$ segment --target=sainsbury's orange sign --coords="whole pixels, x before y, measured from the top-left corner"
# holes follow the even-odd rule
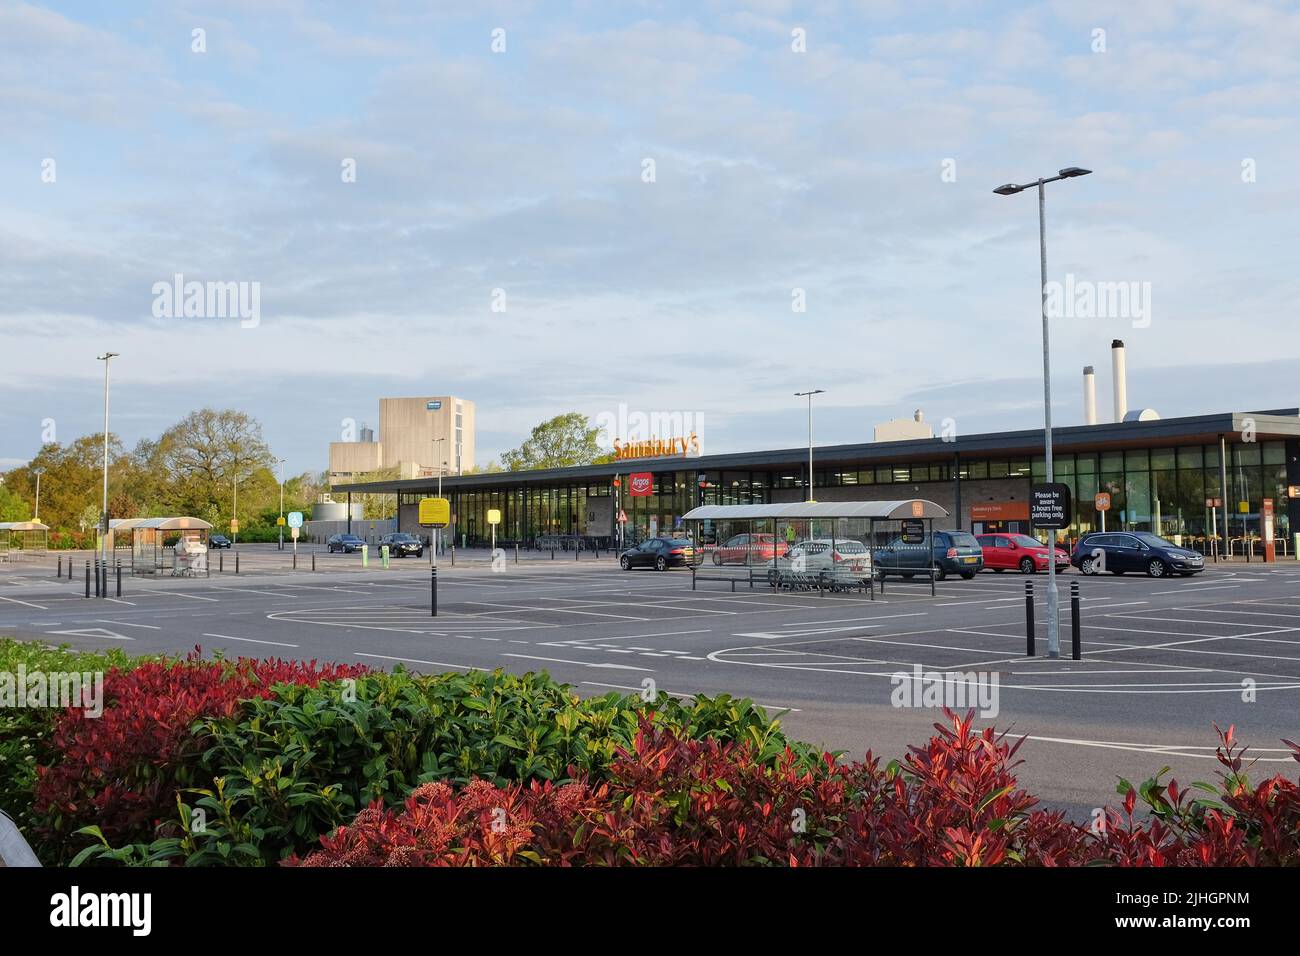
[[[697,432],[692,432],[687,436],[676,436],[662,439],[654,436],[647,440],[628,441],[620,439],[614,439],[613,446],[617,460],[653,457],[695,457],[701,454],[700,441]]]

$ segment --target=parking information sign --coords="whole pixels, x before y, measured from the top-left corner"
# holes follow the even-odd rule
[[[450,501],[445,498],[424,498],[419,501],[418,521],[422,526],[438,528],[446,527],[450,519]]]
[[[902,528],[902,542],[909,544],[923,543],[925,534],[925,526],[923,520],[906,519],[901,522]]]
[[[292,529],[297,529],[302,527],[303,523],[303,514],[300,512],[295,511],[288,513],[287,518],[288,526]]]
[[[1052,529],[1068,528],[1071,522],[1072,506],[1070,486],[1062,483],[1041,483],[1032,485],[1030,503],[1030,520],[1033,527]]]

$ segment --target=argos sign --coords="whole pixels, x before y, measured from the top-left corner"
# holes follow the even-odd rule
[[[641,497],[653,495],[653,473],[646,473],[634,473],[629,475],[629,494],[634,497]]]

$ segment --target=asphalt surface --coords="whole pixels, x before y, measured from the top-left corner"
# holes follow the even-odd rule
[[[978,720],[1027,739],[1020,752],[1022,785],[1083,821],[1095,806],[1117,803],[1116,778],[1139,781],[1168,765],[1181,783],[1214,779],[1215,725],[1233,725],[1259,761],[1254,773],[1296,775],[1283,738],[1300,739],[1300,569],[1295,562],[1215,565],[1194,578],[1062,576],[1061,659],[1046,657],[1045,576],[983,573],[972,581],[941,581],[933,598],[928,583],[890,581],[882,595],[788,592],[709,581],[692,591],[689,572],[620,571],[611,555],[506,556],[492,563],[484,552],[439,563],[439,616],[431,617],[428,556],[361,568],[359,556],[317,554],[317,572],[309,571],[312,548],[302,547],[297,571],[273,545],[244,547],[237,577],[228,551],[224,571],[201,579],[124,579],[122,598],[85,599],[81,558],[72,581],[54,578],[54,560],[0,565],[0,635],[140,653],[223,650],[227,655],[353,661],[429,672],[483,668],[547,672],[585,694],[642,690],[644,680],[679,695],[730,693],[779,711],[791,735],[836,750],[893,758],[928,737],[941,714],[932,706],[898,706],[898,673],[976,673],[988,688],[996,678],[996,714]],[[1070,660],[1069,583],[1081,584],[1082,661]],[[1037,656],[1026,657],[1024,582],[1034,582]],[[951,678],[935,686],[956,690]]]

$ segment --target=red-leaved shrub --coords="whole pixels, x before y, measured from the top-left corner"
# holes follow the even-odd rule
[[[756,761],[750,746],[683,739],[644,720],[632,750],[621,753],[598,790],[580,780],[559,788],[536,783],[499,789],[477,779],[458,792],[443,784],[421,786],[398,812],[373,804],[349,825],[322,839],[321,849],[287,864],[313,866],[400,865],[902,865],[906,866],[1039,865],[1283,865],[1300,863],[1300,786],[1277,775],[1251,788],[1231,729],[1220,734],[1221,790],[1219,801],[1192,801],[1176,782],[1149,781],[1126,792],[1123,811],[1107,811],[1106,826],[1093,829],[1066,821],[1062,813],[1034,810],[1037,800],[1016,785],[1014,756],[1019,746],[990,729],[974,731],[972,717],[950,714],[925,747],[912,748],[902,762],[882,769],[870,753],[864,761],[839,763],[829,754],[814,769],[801,769],[789,752],[770,766]],[[1135,814],[1139,794],[1150,809],[1150,820],[1139,821]]]
[[[150,841],[158,818],[174,812],[176,790],[193,782],[185,779],[185,758],[204,749],[206,739],[191,732],[197,719],[232,715],[241,699],[268,696],[276,683],[311,684],[365,674],[366,666],[242,658],[232,661],[201,660],[197,649],[184,660],[166,660],[141,664],[128,671],[112,669],[104,675],[104,710],[98,718],[72,707],[60,714],[51,737],[51,748],[63,756],[58,763],[38,769],[34,808],[50,822],[48,835],[65,834],[85,825],[97,824],[110,842]]]

